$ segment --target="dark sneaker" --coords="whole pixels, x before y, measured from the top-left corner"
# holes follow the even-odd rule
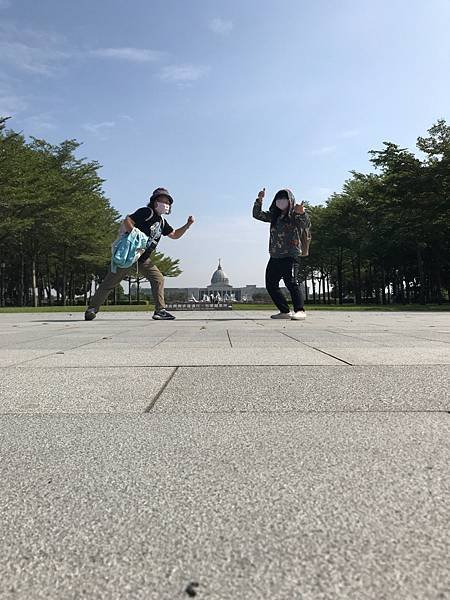
[[[160,309],[160,310],[154,312],[153,317],[151,317],[155,320],[174,320],[176,317],[171,314],[164,309]]]
[[[88,308],[85,312],[84,316],[86,321],[90,321],[96,318],[97,310],[94,308]]]

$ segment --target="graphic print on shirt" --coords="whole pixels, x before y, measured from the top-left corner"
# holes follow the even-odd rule
[[[160,220],[154,223],[154,224],[150,226],[149,231],[149,238],[147,244],[147,248],[155,248],[160,239],[162,234],[162,229]]]

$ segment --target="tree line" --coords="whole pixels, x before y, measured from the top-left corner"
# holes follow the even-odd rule
[[[44,304],[75,304],[77,298],[86,304],[92,291],[107,271],[111,255],[111,244],[117,235],[120,216],[107,199],[102,188],[104,181],[99,175],[100,163],[75,156],[81,144],[75,140],[67,140],[55,146],[41,139],[32,138],[28,142],[23,135],[7,128],[7,118],[0,118],[0,302],[2,306],[36,306]],[[155,256],[157,263],[167,276],[179,275],[178,261],[159,253]]]
[[[417,138],[417,154],[386,141],[382,149],[369,152],[374,173],[353,172],[341,191],[332,195],[324,205],[308,205],[313,225],[310,257],[303,259],[303,270],[311,291],[306,301],[316,303],[440,303],[449,301],[450,277],[450,128],[444,120],[440,120],[429,129],[427,136]],[[86,303],[93,288],[106,273],[110,259],[111,243],[117,234],[120,217],[104,194],[99,162],[76,157],[80,143],[69,139],[56,146],[36,137],[27,141],[23,135],[7,128],[7,118],[0,118],[0,269],[1,305],[74,304],[76,300]],[[179,261],[157,252],[154,259],[166,277],[181,274]]]
[[[444,120],[438,120],[428,131],[426,136],[417,138],[417,154],[392,142],[385,142],[383,149],[369,152],[375,172],[366,174],[353,171],[340,193],[333,194],[323,206],[309,206],[312,221],[312,240],[310,257],[304,260],[304,275],[310,282],[309,302],[338,303],[352,302],[377,304],[400,303],[440,303],[449,301],[450,277],[450,128]]]

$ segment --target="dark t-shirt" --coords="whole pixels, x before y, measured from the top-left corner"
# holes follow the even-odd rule
[[[138,260],[141,262],[147,259],[156,247],[162,235],[166,236],[173,232],[173,228],[168,224],[166,220],[159,216],[149,207],[143,207],[128,215],[138,229],[144,233],[149,237],[147,248]]]

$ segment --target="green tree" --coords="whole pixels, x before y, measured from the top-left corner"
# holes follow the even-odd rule
[[[76,140],[67,140],[58,145],[53,145],[41,139],[32,138],[27,142],[24,136],[7,129],[7,119],[0,120],[0,261],[7,266],[2,271],[2,300],[15,305],[51,303],[55,293],[59,304],[73,303],[81,294],[87,302],[93,281],[99,281],[106,274],[110,260],[111,244],[118,232],[119,214],[110,204],[103,191],[103,180],[98,173],[100,166],[97,162],[77,157],[80,145]],[[179,261],[155,252],[155,261],[167,277],[180,275]]]

